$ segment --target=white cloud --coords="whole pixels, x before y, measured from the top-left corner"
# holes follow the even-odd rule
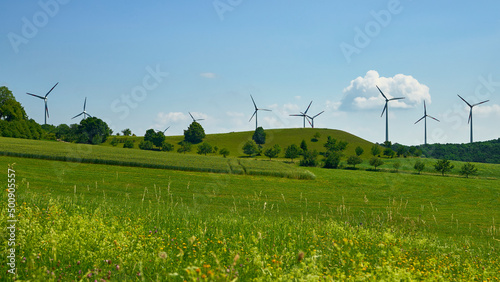
[[[214,73],[208,72],[203,72],[205,73],[200,73],[200,76],[208,79],[213,79],[217,77],[218,76]]]
[[[396,100],[391,102],[391,107],[396,108],[412,108],[420,104],[425,100],[428,103],[432,102],[428,87],[411,76],[402,74],[397,74],[393,77],[380,77],[379,73],[374,70],[369,70],[364,77],[358,77],[351,81],[350,85],[343,90],[344,96],[338,107],[344,110],[359,110],[383,107],[385,101],[376,87],[377,86],[383,91],[387,98],[404,97],[404,100]]]
[[[496,104],[492,104],[494,105],[482,105],[475,107],[474,106],[473,113],[474,115],[478,115],[482,117],[486,117],[491,115],[495,115],[500,116],[500,105]],[[468,112],[470,108],[468,106],[467,108]]]

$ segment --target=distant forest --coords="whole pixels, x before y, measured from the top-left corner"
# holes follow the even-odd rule
[[[500,137],[499,139],[482,142],[477,142],[465,144],[434,144],[417,146],[417,148],[421,150],[423,155],[429,158],[444,159],[460,161],[472,162],[491,163],[500,164]]]

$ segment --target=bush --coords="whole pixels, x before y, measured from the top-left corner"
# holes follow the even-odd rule
[[[224,156],[225,159],[230,153],[230,151],[226,148],[224,148],[220,150],[219,153],[220,154]]]
[[[442,176],[444,176],[446,172],[451,171],[454,167],[449,160],[444,159],[440,160],[439,160],[434,164],[435,170],[442,173]]]
[[[248,140],[243,146],[243,152],[249,156],[250,157],[258,153],[259,151],[257,147],[257,144],[252,140]]]
[[[461,169],[459,173],[462,175],[465,175],[467,179],[470,176],[468,175],[473,175],[477,174],[478,169],[475,166],[475,165],[468,162],[469,163],[464,164]]]
[[[418,174],[420,174],[422,170],[423,171],[425,167],[425,163],[419,160],[417,160],[414,165],[414,169],[418,171]]]
[[[190,143],[186,141],[182,141],[180,144],[181,147],[177,150],[177,152],[182,153],[190,152],[191,150],[191,143]]]
[[[341,155],[340,153],[330,153],[326,155],[328,156],[324,159],[324,164],[323,168],[332,168],[334,169],[339,167]]]
[[[161,145],[161,151],[165,151],[169,152],[174,150],[174,145],[171,144],[167,142],[163,141]]]
[[[277,157],[281,151],[280,145],[276,144],[271,148],[266,149],[264,153],[265,155],[266,156],[270,158],[270,160]]]
[[[369,163],[372,167],[373,165],[376,171],[377,167],[383,165],[384,163],[381,159],[377,157],[372,157],[374,158],[370,159]]]
[[[119,142],[117,138],[115,137],[111,140],[110,144],[114,147],[116,147],[117,146]]]
[[[154,145],[151,141],[141,141],[139,144],[139,148],[142,150],[152,150]]]
[[[134,142],[131,140],[126,140],[124,143],[123,148],[134,148]]]
[[[201,155],[202,154],[206,155],[213,152],[213,148],[212,147],[209,143],[205,142],[203,144],[199,145],[197,149],[197,153]]]
[[[291,161],[296,158],[300,155],[300,149],[297,145],[293,144],[286,148],[285,154],[285,158],[287,158],[291,159]]]
[[[299,166],[316,167],[318,164],[317,160],[318,152],[315,150],[310,151],[308,150],[303,152],[303,159],[300,161]]]
[[[357,156],[351,156],[347,159],[347,163],[348,165],[352,165],[354,169],[357,164],[360,164],[364,161],[358,156],[360,155],[355,155]],[[359,146],[358,148],[360,148]]]
[[[375,156],[379,155],[381,151],[379,146],[380,145],[374,144],[371,149],[371,152],[373,156]]]

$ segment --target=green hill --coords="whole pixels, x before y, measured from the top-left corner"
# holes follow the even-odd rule
[[[278,144],[282,147],[282,152],[279,157],[283,157],[285,148],[292,144],[300,145],[301,141],[305,140],[309,149],[315,149],[319,151],[323,151],[326,149],[323,146],[326,142],[328,135],[340,141],[345,141],[349,143],[344,153],[347,156],[355,154],[355,149],[358,145],[364,149],[364,153],[362,157],[368,158],[370,150],[373,145],[373,143],[341,130],[314,128],[293,128],[291,129],[271,129],[265,130],[266,134],[266,144],[262,147],[266,148]],[[217,134],[208,134],[204,140],[214,146],[216,146],[220,149],[227,148],[231,153],[230,157],[239,157],[244,155],[242,147],[247,140],[251,140],[254,131],[246,131],[244,132],[236,132]],[[185,136],[166,136],[166,142],[173,144],[178,148],[177,144],[183,140]],[[143,137],[131,137],[119,136],[118,139],[123,140],[127,139],[134,140],[136,144],[134,148],[138,149],[139,142],[143,140]],[[316,133],[321,134],[317,142],[311,141]],[[111,137],[102,145],[107,146],[111,146],[110,142],[115,137]],[[196,154],[196,148],[193,148],[191,154]],[[123,146],[122,144],[117,146]]]

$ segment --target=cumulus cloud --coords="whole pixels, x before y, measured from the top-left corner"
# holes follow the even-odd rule
[[[200,76],[208,79],[213,79],[217,77],[218,76],[214,73],[208,72],[203,72],[205,73],[200,73]]]
[[[397,74],[392,77],[380,77],[379,73],[374,70],[369,70],[364,77],[358,77],[351,81],[350,85],[343,90],[344,96],[338,107],[343,110],[359,110],[377,108],[383,107],[385,102],[383,98],[376,87],[376,84],[383,91],[387,98],[404,97],[404,100],[396,100],[391,102],[391,107],[396,108],[411,108],[424,102],[431,103],[431,97],[429,91],[429,87],[421,83],[412,76],[401,74]]]

